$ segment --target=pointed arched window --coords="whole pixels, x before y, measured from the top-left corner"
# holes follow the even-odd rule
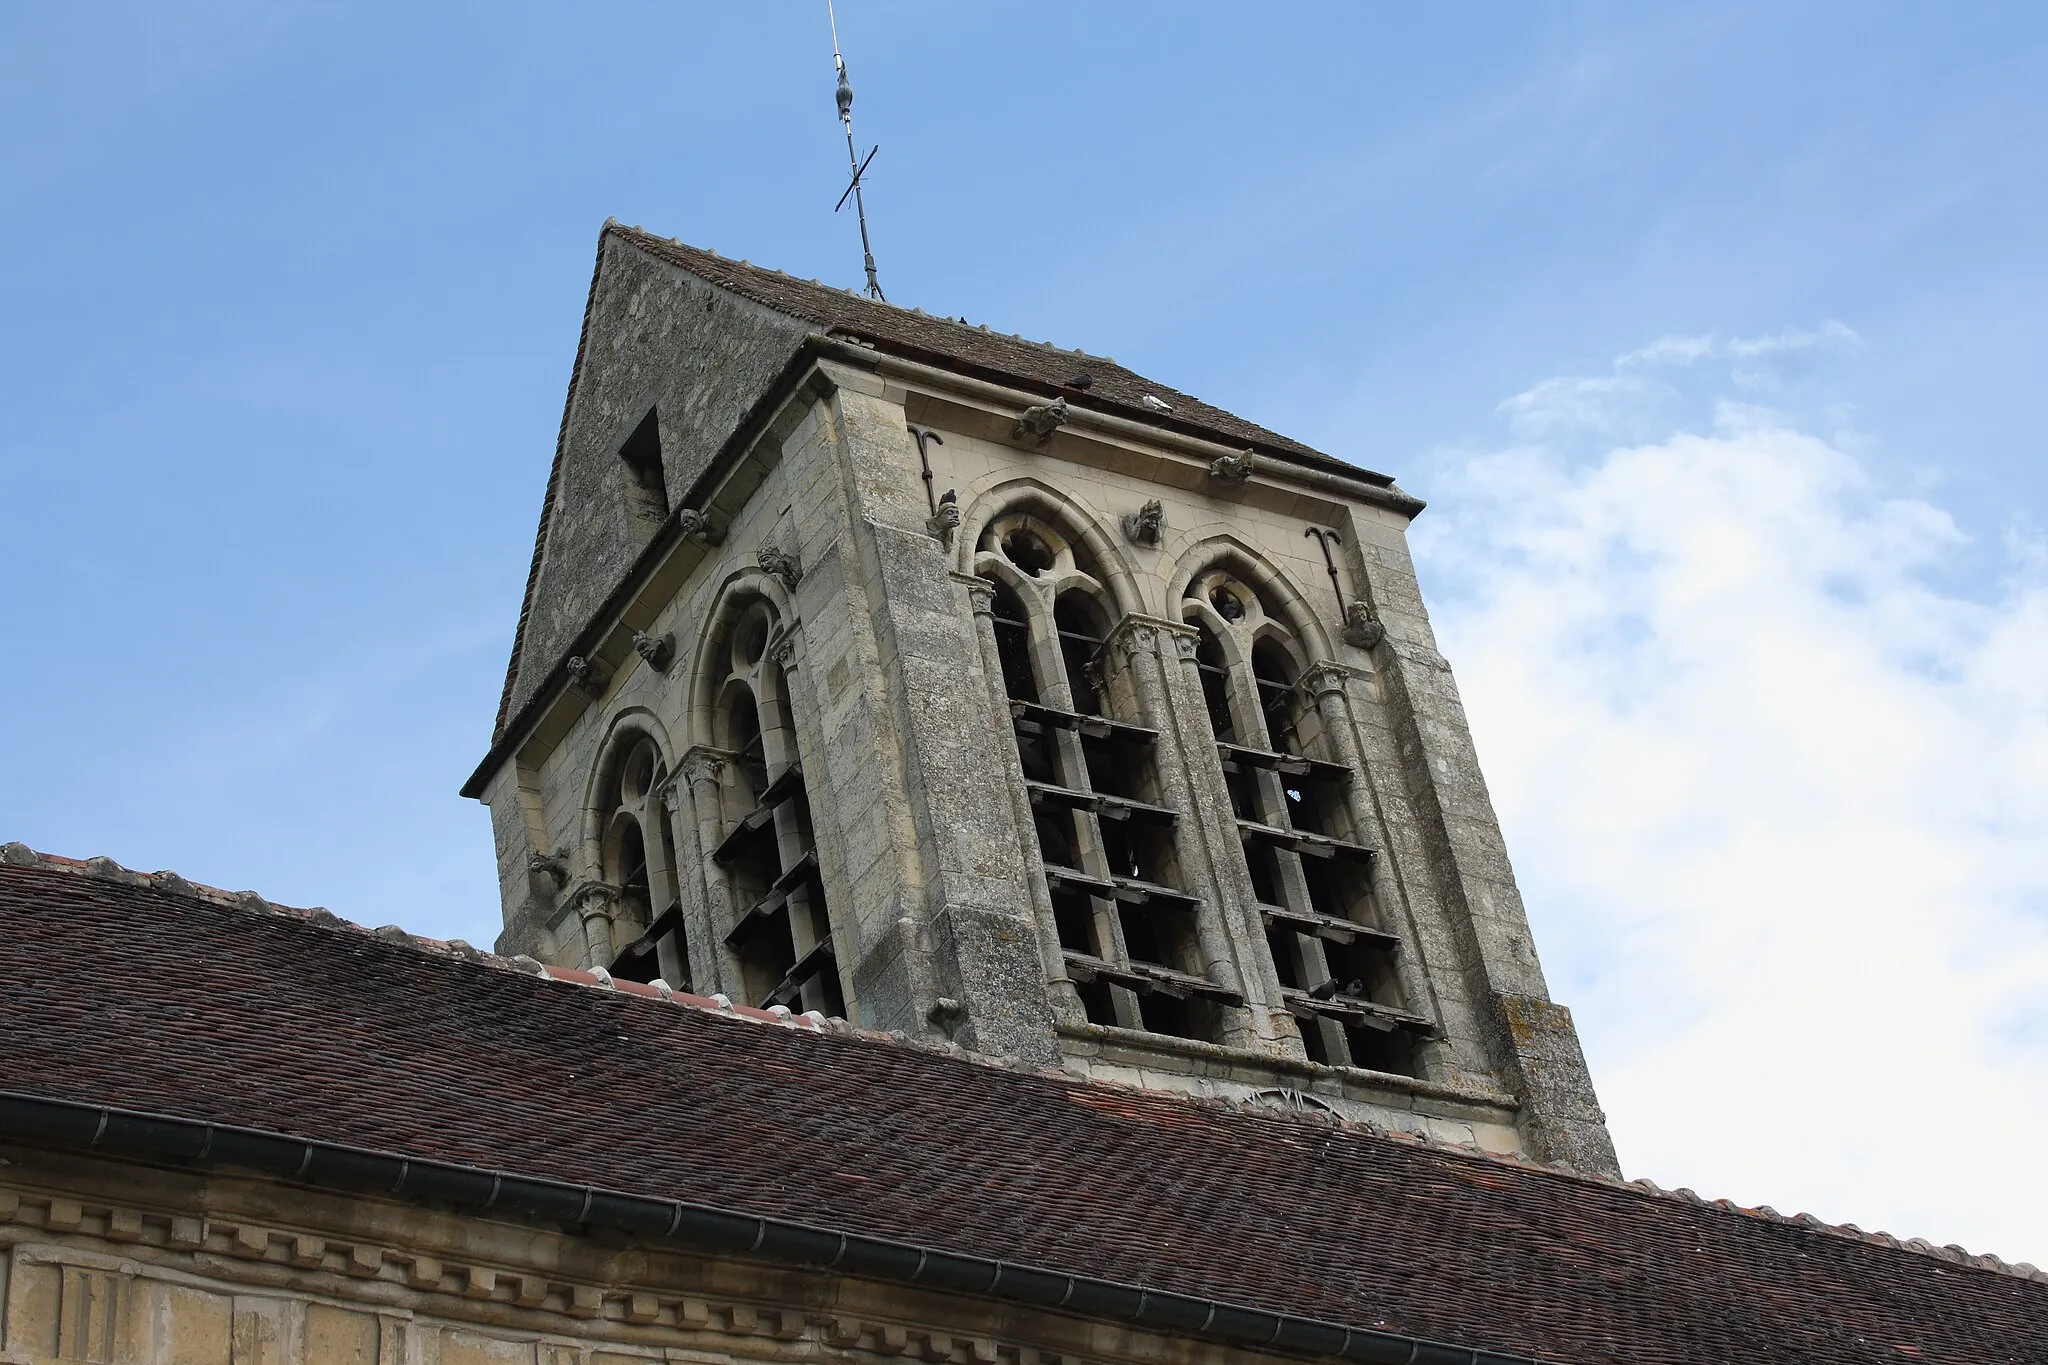
[[[1106,672],[1105,644],[1118,618],[1105,576],[1080,537],[1054,519],[1020,510],[989,521],[977,544],[976,569],[993,582],[992,625],[1044,874],[1067,973],[1093,1023],[1206,1039],[1221,1036],[1221,1009],[1242,1002],[1207,978],[1198,933],[1199,900],[1185,891],[1176,836],[1181,814],[1165,805],[1159,780],[1156,732],[1140,724],[1135,695]]]
[[[1406,1008],[1396,967],[1399,940],[1382,921],[1372,889],[1373,855],[1355,821],[1349,793],[1360,776],[1325,752],[1320,714],[1299,683],[1312,662],[1283,602],[1221,566],[1191,578],[1183,604],[1184,619],[1198,631],[1195,661],[1238,829],[1245,863],[1277,977],[1311,1060],[1413,1074],[1413,1039],[1429,1025]]]
[[[668,812],[661,793],[664,764],[653,737],[629,730],[601,766],[598,784],[601,879],[617,889],[618,898],[611,930],[616,949],[607,965],[613,977],[645,982],[661,979],[678,989],[689,989],[692,983],[675,873],[676,857]]]
[[[758,596],[726,613],[727,623],[706,651],[713,674],[714,742],[733,756],[719,841],[712,855],[725,880],[733,917],[723,936],[750,1004],[842,1016],[846,1009],[823,887],[790,694],[790,678],[772,649],[781,624],[773,603]]]

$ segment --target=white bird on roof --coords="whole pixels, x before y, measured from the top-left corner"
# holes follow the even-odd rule
[[[1169,413],[1173,411],[1172,405],[1152,394],[1144,394],[1141,399],[1142,404],[1147,408],[1156,412]]]

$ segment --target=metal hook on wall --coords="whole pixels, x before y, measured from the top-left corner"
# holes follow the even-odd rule
[[[927,443],[945,444],[941,435],[934,430],[912,427],[907,427],[917,444],[921,468],[921,474],[927,493],[928,511],[936,514],[938,506],[934,488],[934,475],[929,461]]]
[[[1315,536],[1321,549],[1327,571],[1339,604],[1340,615],[1348,609],[1348,603],[1342,588],[1340,576],[1330,548],[1332,544],[1341,544],[1339,533],[1332,529],[1310,526],[1305,531],[1305,536]]]

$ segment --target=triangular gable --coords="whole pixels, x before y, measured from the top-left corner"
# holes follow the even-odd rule
[[[618,450],[653,408],[658,411],[669,500],[678,499],[813,332],[844,332],[891,353],[1024,389],[1066,397],[1069,403],[1385,486],[1392,478],[1353,466],[1124,368],[1111,360],[900,307],[608,222],[603,233],[494,736],[496,740],[628,570],[646,538],[611,485],[622,476]]]

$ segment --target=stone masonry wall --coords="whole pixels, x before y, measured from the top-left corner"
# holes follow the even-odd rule
[[[932,1365],[1072,1365],[1173,1361],[1197,1365],[1275,1358],[977,1299],[916,1291],[735,1259],[703,1257],[572,1236],[549,1229],[447,1215],[384,1201],[342,1198],[260,1182],[190,1175],[9,1148],[0,1186],[0,1361],[8,1365],[712,1365],[871,1365],[914,1358]]]
[[[591,299],[581,366],[572,380],[558,474],[547,503],[548,533],[531,593],[526,629],[510,699],[513,712],[524,704],[646,544],[648,530],[637,522],[619,449],[652,407],[658,414],[669,502],[675,506],[811,330],[807,326],[721,290],[607,235]]]
[[[1248,482],[1212,475],[1204,459],[1078,422],[1041,443],[1013,432],[1016,407],[891,376],[888,363],[852,355],[816,364],[752,454],[708,493],[720,515],[719,544],[684,544],[660,567],[594,658],[607,675],[601,696],[565,699],[489,785],[508,917],[500,947],[571,965],[602,965],[605,954],[559,893],[597,877],[590,775],[627,732],[653,737],[671,790],[675,868],[696,990],[743,994],[722,933],[738,912],[707,857],[733,801],[693,694],[696,652],[720,594],[763,579],[761,549],[793,553],[802,570],[776,597],[787,630],[779,637],[847,1008],[859,1024],[1136,1083],[1246,1099],[1277,1086],[1359,1118],[1606,1171],[1615,1161],[1567,1012],[1550,1001],[1449,669],[1437,653],[1404,541],[1411,505],[1261,469]],[[1219,1047],[1089,1026],[1075,1015],[1021,791],[1000,679],[991,675],[977,612],[976,534],[1019,497],[1034,498],[1092,536],[1127,613],[1104,673],[1161,735],[1162,772],[1181,810],[1184,883],[1203,902],[1205,972],[1247,1000]],[[1361,774],[1348,798],[1361,841],[1380,851],[1372,886],[1382,920],[1404,943],[1397,960],[1405,1006],[1433,1023],[1414,1080],[1310,1064],[1276,988],[1217,753],[1207,739],[1180,601],[1187,582],[1222,556],[1265,581],[1304,620],[1318,723],[1331,756]],[[954,536],[935,531],[913,428],[928,431],[934,490],[954,489],[962,519]],[[656,671],[626,644],[632,630],[674,637],[678,662]],[[1156,498],[1165,522],[1156,545],[1126,535],[1122,520]],[[578,392],[643,393],[652,382],[589,374]],[[592,596],[568,592],[545,603],[566,633]],[[701,308],[688,286],[658,281],[664,309]],[[1380,637],[1347,634],[1350,603],[1367,603]],[[565,861],[553,884],[530,871],[537,852]],[[616,456],[591,444],[580,467],[615,472]],[[629,275],[599,295],[631,313]],[[770,327],[753,336],[756,361],[772,351]],[[638,398],[611,403],[621,424]],[[1316,531],[1336,533],[1332,562]]]

